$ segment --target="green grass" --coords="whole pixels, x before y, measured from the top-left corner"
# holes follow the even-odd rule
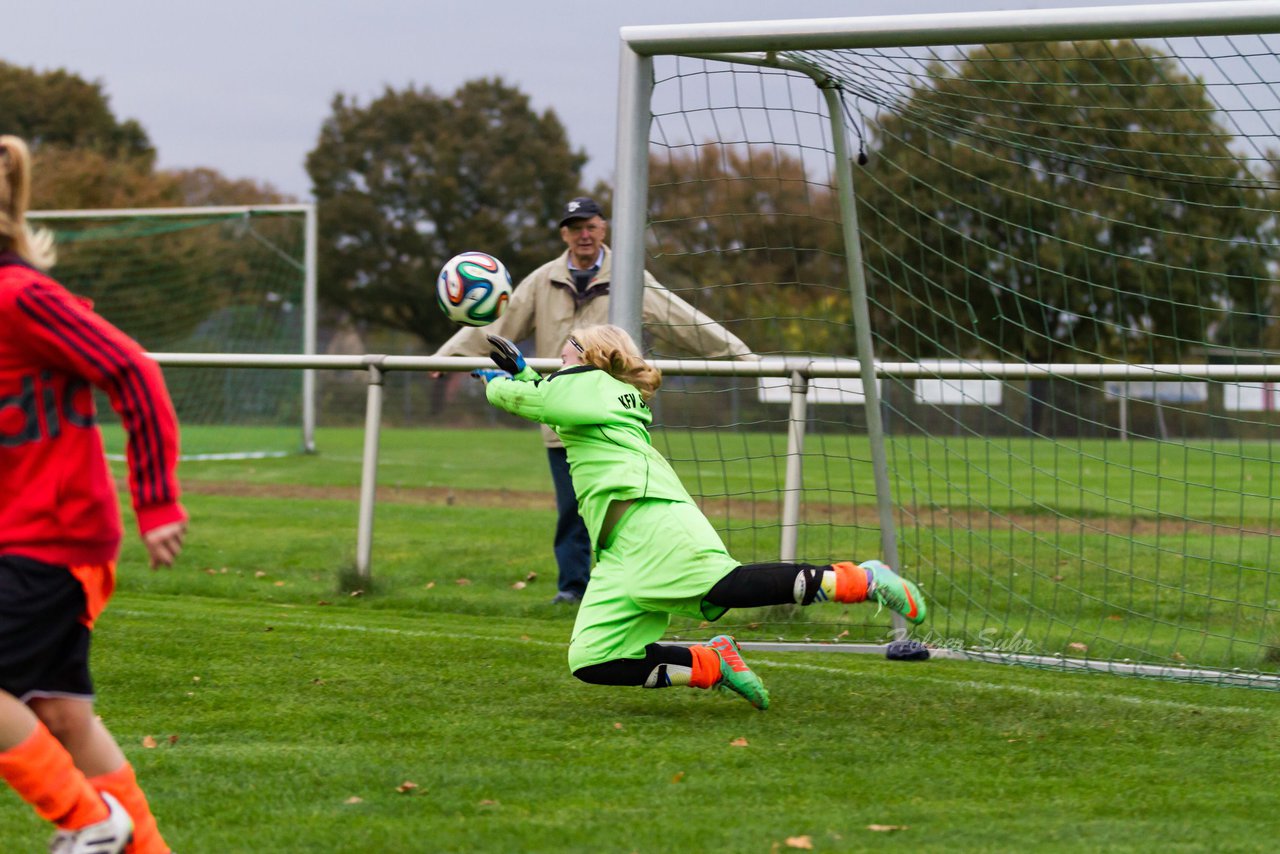
[[[95,647],[101,712],[136,765],[169,840],[178,851],[739,852],[784,850],[787,838],[809,837],[815,851],[913,850],[934,851],[1267,851],[1279,826],[1273,808],[1279,714],[1271,694],[1098,676],[1084,677],[952,662],[910,665],[851,655],[758,654],[750,657],[773,691],[775,706],[761,715],[738,699],[678,688],[659,692],[591,687],[572,681],[563,664],[568,622],[559,615],[476,616],[375,607],[372,599],[344,600],[327,606],[139,593],[125,589],[102,621]],[[36,850],[46,829],[10,794],[0,813],[0,835],[9,850]],[[871,825],[906,826],[892,833],[868,830]]]
[[[387,431],[382,441],[382,485],[457,491],[456,501],[383,500],[377,509],[372,583],[352,578],[360,431],[320,431],[320,455],[183,465],[193,526],[179,567],[151,573],[132,534],[121,558],[121,588],[99,625],[93,650],[100,711],[136,765],[169,840],[179,852],[462,852],[777,852],[806,837],[815,851],[1270,851],[1279,828],[1273,773],[1280,756],[1280,709],[1272,692],[937,660],[912,665],[852,654],[746,653],[773,693],[774,707],[760,715],[739,699],[683,689],[656,691],[585,686],[568,675],[564,659],[573,614],[549,605],[555,571],[549,544],[554,515],[540,442],[533,431]],[[939,516],[924,516],[903,535],[905,552],[927,576],[934,614],[926,628],[953,637],[978,629],[984,608],[998,613],[1005,630],[1031,629],[1047,642],[1133,640],[1160,647],[1190,638],[1169,626],[1193,601],[1143,601],[1152,589],[1200,589],[1225,601],[1247,590],[1276,596],[1263,569],[1246,578],[1241,565],[1267,566],[1266,537],[1242,543],[1216,567],[1190,566],[1177,555],[1218,549],[1210,532],[1154,532],[1123,554],[1108,535],[1010,527],[970,530]],[[725,619],[742,638],[878,635],[889,623],[871,607],[825,607],[736,612]],[[9,792],[0,799],[0,850],[39,850],[49,831]],[[1264,637],[1274,605],[1210,617],[1206,656],[1228,631]],[[876,530],[812,524],[801,535],[815,548],[849,537],[874,544]],[[777,550],[776,522],[765,515],[731,534],[747,547]],[[724,468],[727,483],[763,483],[770,465],[747,456]],[[504,489],[546,495],[515,508],[474,491]],[[244,484],[244,494],[202,494],[201,484]],[[1155,464],[1168,450],[1138,449],[1134,460]],[[1039,469],[1027,469],[1017,487],[1034,492]],[[1064,485],[1059,500],[1078,507],[1081,492]],[[767,437],[741,440],[751,453],[768,450]],[[712,630],[684,623],[682,635],[706,637]],[[1160,572],[1165,585],[1144,588],[1138,580]],[[1162,621],[1136,620],[1143,608],[1156,608]],[[1045,619],[1052,608],[1074,629]]]
[[[904,508],[898,517],[899,569],[919,581],[931,598],[933,638],[972,645],[986,635],[1029,638],[1036,653],[1123,659],[1163,664],[1273,670],[1280,652],[1280,586],[1268,514],[1280,490],[1280,470],[1265,443],[1215,449],[1144,443],[940,440],[897,440],[921,463],[894,469],[915,491],[895,491]],[[427,570],[439,576],[460,560],[484,554],[483,566],[503,567],[508,585],[535,571],[549,588],[554,571],[549,550],[552,499],[539,433],[535,429],[385,430],[380,443],[379,485],[402,492],[378,503],[374,536],[374,582],[414,588],[398,580]],[[362,431],[330,429],[318,433],[319,454],[259,460],[183,463],[182,477],[193,490],[214,484],[311,490],[223,520],[232,533],[212,539],[205,555],[197,525],[192,542],[201,564],[216,569],[238,562],[248,571],[270,574],[280,567],[315,566],[311,586],[326,583],[336,554],[353,563],[356,517],[350,506],[360,477]],[[775,560],[780,544],[780,437],[763,434],[659,431],[692,491],[709,497],[708,511],[732,552],[743,561]],[[799,555],[813,561],[880,554],[880,532],[862,472],[865,438],[822,436],[811,442],[805,508],[814,520],[798,527]],[[746,638],[844,637],[872,641],[884,637],[887,619],[868,619],[862,609],[803,611],[773,609],[739,614],[734,630]],[[441,504],[447,492],[455,504],[440,508],[441,528],[427,530],[420,524],[423,495]],[[411,594],[449,609],[475,609],[474,596],[441,596],[438,590]],[[274,549],[264,553],[256,539],[266,519],[276,535]],[[245,498],[208,496],[210,509],[242,505]],[[1207,497],[1186,485],[1212,479],[1217,492]],[[847,473],[862,491],[838,492],[835,483]],[[385,535],[392,529],[416,532],[405,541]],[[1096,512],[1097,495],[1105,496],[1111,512]],[[1230,514],[1222,497],[1234,489],[1237,497]],[[232,576],[208,585],[219,591],[235,582]],[[509,593],[508,610],[527,597]],[[505,536],[489,535],[496,523]]]
[[[1195,520],[1266,527],[1275,519],[1275,500],[1280,494],[1280,447],[1266,442],[1223,442],[1214,446],[1141,441],[990,439],[893,438],[890,451],[894,501],[914,507],[983,508],[1011,512],[1057,512],[1073,517],[1184,517]],[[379,483],[385,486],[548,491],[548,479],[539,433],[531,425],[512,428],[383,430],[380,437]],[[670,459],[693,494],[776,502],[784,485],[786,440],[782,434],[716,431],[655,430],[655,444]],[[363,447],[362,429],[324,428],[317,431],[318,458],[300,454],[266,460],[185,462],[183,478],[316,485],[358,485]],[[871,458],[865,435],[818,435],[809,437],[804,462],[806,498],[814,502],[833,494],[842,502],[873,506]],[[298,446],[298,431],[281,428],[235,429],[184,427],[191,444],[237,450]],[[117,430],[107,430],[108,451],[121,454],[123,446]]]

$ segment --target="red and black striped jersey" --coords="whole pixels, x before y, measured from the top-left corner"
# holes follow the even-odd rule
[[[91,385],[104,390],[129,435],[126,452],[132,501],[140,532],[187,518],[180,502],[176,473],[178,438],[176,417],[160,369],[133,340],[93,311],[90,304],[12,254],[0,254],[0,553],[19,554],[50,563],[70,566],[114,561],[122,533],[119,504],[97,424]]]

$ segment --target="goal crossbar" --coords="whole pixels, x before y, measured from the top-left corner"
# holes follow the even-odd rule
[[[1239,0],[1235,2],[1217,2],[903,15],[768,21],[626,26],[619,30],[624,49],[642,56],[669,54],[700,56],[708,54],[878,47],[908,47],[950,44],[1247,34],[1280,30],[1280,11],[1270,0]]]

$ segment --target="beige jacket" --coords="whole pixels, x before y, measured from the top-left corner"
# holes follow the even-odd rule
[[[497,335],[519,342],[533,334],[535,339],[533,358],[557,358],[573,328],[608,323],[608,300],[611,271],[611,251],[606,245],[600,271],[580,298],[577,294],[568,269],[568,251],[530,273],[515,289],[504,314],[488,327],[466,327],[459,330],[436,351],[435,356],[484,356],[491,350],[485,335]],[[752,356],[746,344],[715,321],[667,289],[646,271],[642,313],[642,322],[646,333],[676,351],[711,358]],[[543,427],[544,441],[549,448],[561,445],[553,430]]]

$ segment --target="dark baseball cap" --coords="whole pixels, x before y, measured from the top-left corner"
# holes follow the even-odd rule
[[[588,219],[594,216],[604,217],[602,209],[594,199],[587,197],[579,197],[567,202],[559,226],[562,227],[573,220]]]

